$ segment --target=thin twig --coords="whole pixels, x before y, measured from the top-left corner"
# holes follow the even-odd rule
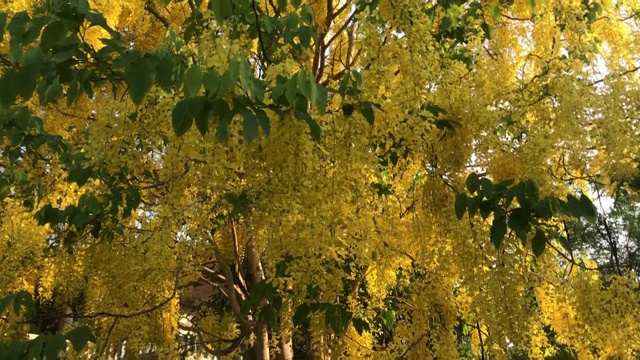
[[[252,0],[251,6],[255,17],[257,31],[258,39],[264,59],[263,62],[263,67],[266,71],[266,67],[264,65],[265,59],[267,63],[273,62],[271,61],[267,52],[265,46],[262,36],[262,32],[260,27],[259,16],[255,0]]]

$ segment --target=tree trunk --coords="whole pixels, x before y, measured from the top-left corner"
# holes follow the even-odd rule
[[[289,337],[285,339],[281,339],[279,342],[279,348],[280,350],[278,355],[275,360],[293,360],[293,344],[292,339],[289,335]]]
[[[254,241],[252,237],[247,244],[246,250],[250,277],[254,285],[264,281],[264,272],[260,261],[259,254]],[[268,326],[260,321],[255,327],[254,332],[255,336],[254,351],[257,359],[262,360],[270,360]]]

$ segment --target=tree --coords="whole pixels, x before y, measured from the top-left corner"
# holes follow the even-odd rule
[[[8,354],[18,359],[62,352],[81,357],[152,353],[163,359],[194,353],[253,358],[403,358],[632,357],[640,350],[638,279],[628,268],[601,278],[592,252],[576,244],[564,222],[597,220],[589,179],[599,178],[598,191],[614,194],[618,184],[634,180],[638,150],[638,6],[635,1],[401,1],[203,0],[117,1],[58,0],[3,2],[0,24],[0,193],[3,203],[1,218],[0,327]],[[27,341],[28,332],[42,335]]]

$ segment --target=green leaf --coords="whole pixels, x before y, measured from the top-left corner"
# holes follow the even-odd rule
[[[493,37],[493,30],[492,26],[485,22],[484,21],[481,25],[481,28],[483,31],[487,40],[491,40]]]
[[[297,13],[298,12],[291,12],[284,20],[284,24],[287,29],[297,30],[299,22],[299,17]]]
[[[581,212],[586,219],[592,223],[596,221],[597,217],[597,210],[595,206],[589,198],[583,194],[580,196],[579,203],[581,208]]]
[[[340,84],[338,90],[338,94],[339,94],[344,98],[346,94],[347,89],[350,82],[350,75],[349,77],[347,73],[342,79],[340,82]]]
[[[286,0],[277,0],[278,8],[281,11],[287,10],[286,9],[288,1]]]
[[[454,205],[456,217],[460,220],[462,219],[467,208],[467,197],[465,194],[459,193],[456,196],[455,205]]]
[[[46,50],[50,49],[59,44],[63,42],[66,37],[67,32],[62,21],[57,20],[48,24],[44,29],[41,36],[40,46]]]
[[[54,335],[48,334],[44,336],[44,354],[47,359],[57,359],[60,352],[65,351],[67,346],[64,336],[58,334]]]
[[[217,93],[217,91],[220,85],[220,78],[219,73],[214,69],[212,69],[203,75],[203,84],[209,96],[210,97],[214,97]]]
[[[247,143],[251,143],[258,135],[258,130],[259,124],[256,115],[249,109],[247,108],[242,111],[243,119],[242,128],[244,137]]]
[[[313,76],[310,72],[302,70],[297,76],[297,86],[301,94],[305,96],[310,102],[314,103],[316,99],[317,95],[315,80],[314,81]]]
[[[311,43],[311,39],[313,34],[313,30],[311,27],[307,26],[303,26],[298,29],[298,37],[302,46],[306,48],[310,47]]]
[[[534,9],[536,5],[536,1],[534,0],[527,0],[527,4],[530,10],[533,10]]]
[[[512,211],[509,217],[508,221],[508,225],[516,234],[521,240],[523,244],[526,244],[527,234],[530,229],[530,213],[526,210],[522,208],[517,208]]]
[[[155,76],[155,69],[148,59],[140,57],[136,59],[125,67],[125,81],[128,87],[129,93],[134,103],[138,105],[141,103],[145,95],[152,86]]]
[[[365,320],[359,317],[354,317],[353,316],[352,321],[353,326],[357,333],[361,336],[365,330],[366,331],[368,332],[370,331],[370,327],[369,323]]]
[[[218,100],[212,104],[212,110],[214,114],[214,117],[218,117],[219,119],[218,125],[216,131],[216,135],[217,139],[220,143],[224,143],[227,139],[228,135],[228,127],[236,113],[236,109],[230,109],[226,102],[222,100]]]
[[[500,21],[502,17],[502,15],[500,7],[496,6],[486,6],[485,9],[491,16],[495,21]]]
[[[507,224],[504,217],[497,217],[493,219],[492,225],[490,229],[490,234],[491,240],[497,250],[498,250],[502,243],[507,232]]]
[[[90,329],[86,326],[80,326],[71,330],[65,334],[65,338],[70,341],[73,347],[76,352],[81,350],[90,341],[96,341]]]
[[[355,108],[353,104],[343,104],[342,107],[343,115],[347,117],[353,114]]]
[[[532,201],[537,201],[539,198],[539,191],[537,186],[534,181],[528,179],[525,183],[525,190],[527,198]]]
[[[232,9],[232,0],[211,0],[208,5],[209,9],[212,10],[216,18],[216,21],[220,24],[222,24],[224,20],[228,18],[233,14]]]
[[[478,196],[474,197],[467,197],[467,207],[469,214],[469,216],[474,217],[479,207],[481,200],[482,199]]]
[[[177,62],[175,58],[172,54],[166,53],[159,57],[157,65],[157,73],[156,80],[159,85],[167,92],[171,92],[172,88],[174,84],[174,78],[173,76],[176,71]]]
[[[4,37],[3,38],[6,25],[7,17],[8,19],[8,14],[4,12],[0,12],[0,43],[3,41]]]
[[[39,359],[42,357],[42,353],[44,342],[44,335],[40,334],[35,339],[31,340],[27,351],[27,358],[30,359]]]
[[[254,111],[257,117],[259,124],[262,129],[264,134],[269,137],[270,131],[270,121],[265,111],[261,109],[255,107]]]
[[[567,206],[568,214],[576,218],[580,218],[582,215],[582,204],[578,198],[571,194],[567,195]]]
[[[302,20],[304,24],[311,26],[313,25],[313,11],[310,6],[306,5],[305,5],[301,7],[300,15]]]
[[[188,97],[192,97],[196,96],[202,85],[203,81],[203,74],[201,69],[198,65],[193,65],[185,72],[183,82],[185,94]]]
[[[204,110],[204,97],[197,97],[195,98],[185,99],[178,102],[172,112],[172,124],[175,134],[179,137],[185,134],[191,127],[196,117],[200,115]]]
[[[479,189],[480,181],[479,177],[476,173],[472,172],[468,176],[465,182],[467,188],[470,193],[474,193]]]
[[[308,115],[305,117],[303,117],[304,121],[309,125],[311,135],[313,140],[318,141],[320,140],[321,136],[321,129],[320,125],[310,116]],[[296,111],[296,115],[297,114],[301,111]]]
[[[12,295],[8,295],[2,298],[0,298],[0,315],[2,315],[6,309],[13,300],[15,298],[15,294],[10,294]]]
[[[311,313],[311,309],[309,305],[305,303],[303,303],[297,307],[293,317],[293,324],[296,326],[300,326],[304,324],[304,323],[309,317]]]
[[[544,251],[547,240],[547,238],[545,234],[542,230],[538,229],[535,235],[532,240],[532,248],[533,252],[536,257],[540,256]]]
[[[203,101],[202,111],[195,113],[194,119],[196,127],[203,137],[208,131],[209,123],[209,113],[211,109],[209,103]]]
[[[286,87],[285,92],[285,96],[289,104],[292,106],[294,105],[295,97],[298,91],[298,85],[297,76],[299,76],[299,72],[286,82]]]
[[[493,202],[485,200],[480,202],[479,209],[481,217],[485,220],[486,220],[491,213],[492,209]]]
[[[88,0],[76,0],[76,9],[79,15],[80,14],[85,14],[89,12],[89,4]]]
[[[358,108],[359,111],[363,116],[368,123],[373,126],[375,117],[374,113],[373,108],[369,102],[362,102]]]
[[[52,84],[48,86],[44,94],[44,99],[43,99],[45,103],[54,102],[60,97],[61,97],[63,93],[63,89],[62,85],[58,83],[58,79],[56,78]]]

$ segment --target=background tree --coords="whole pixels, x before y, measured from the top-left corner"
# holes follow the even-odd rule
[[[1,328],[10,358],[52,356],[59,351],[82,357],[148,353],[164,359],[191,353],[256,358],[405,358],[608,357],[634,357],[639,349],[637,277],[610,253],[616,272],[600,273],[597,244],[582,246],[565,223],[598,219],[592,200],[602,192],[614,196],[618,185],[636,177],[638,97],[638,13],[637,2],[367,1],[262,1],[252,0],[87,2],[87,0],[2,3],[0,18],[0,132],[2,136],[0,189],[3,199],[0,283],[4,292]],[[42,334],[27,342],[29,331]]]

